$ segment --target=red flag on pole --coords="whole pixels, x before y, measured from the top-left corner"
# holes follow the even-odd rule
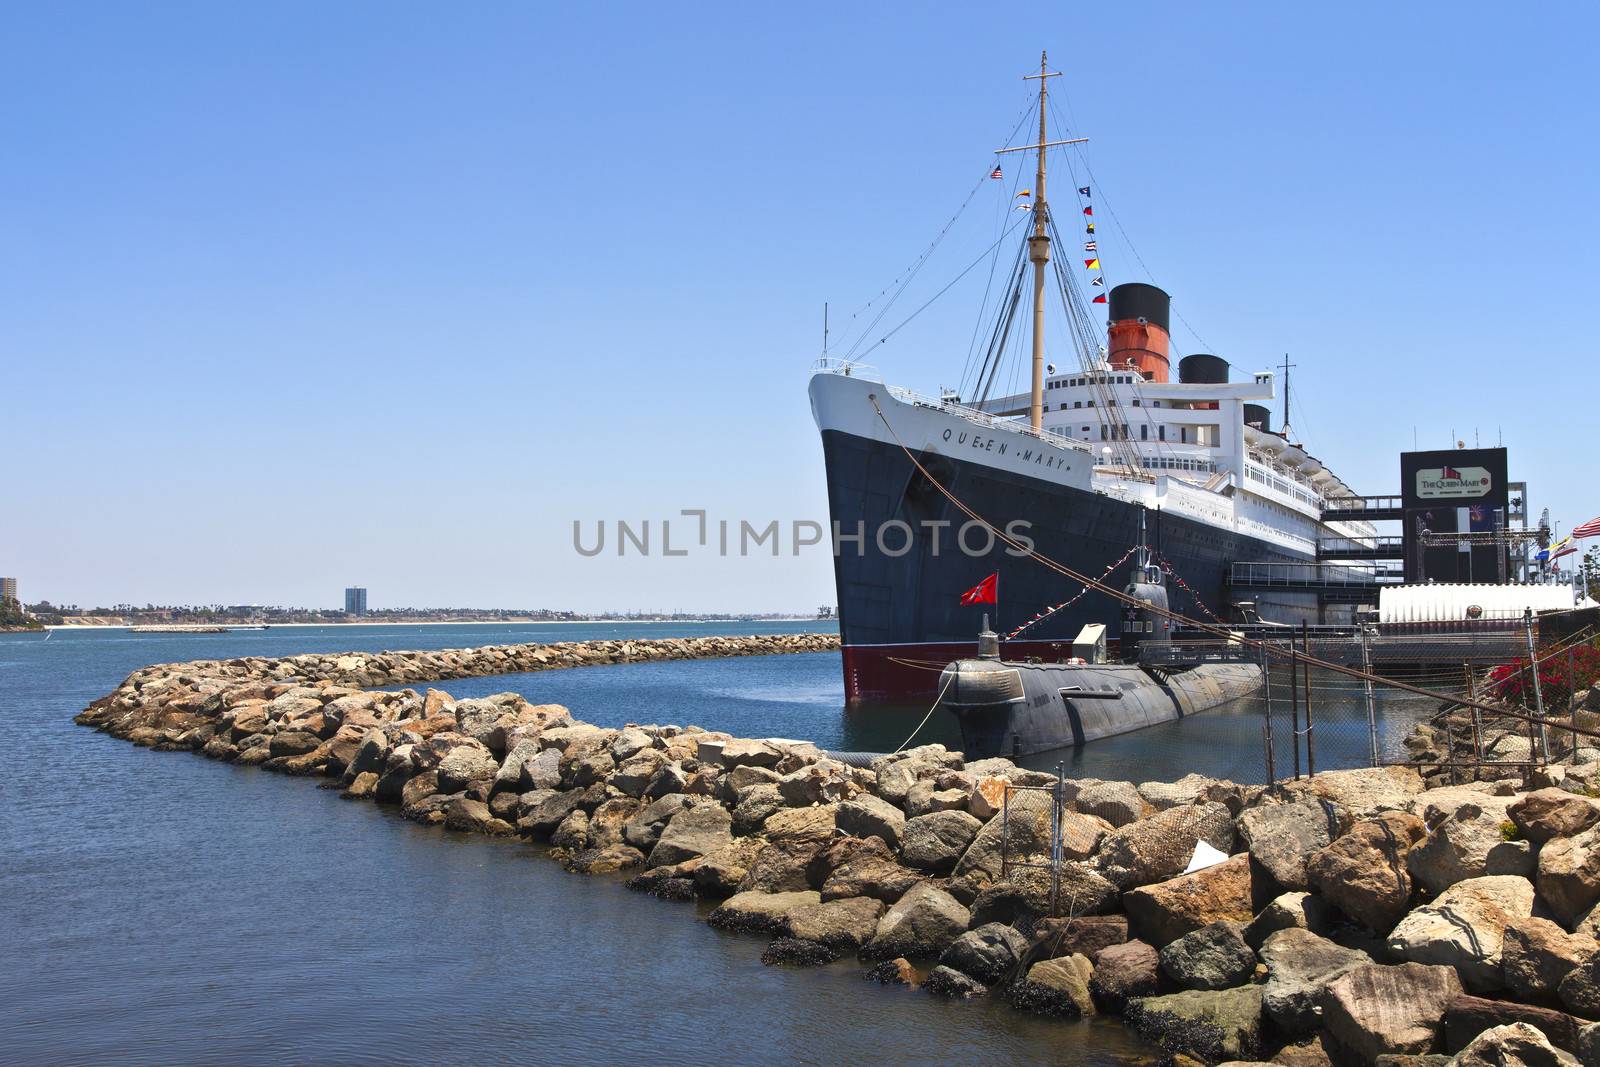
[[[985,604],[997,604],[997,594],[998,572],[987,577],[977,585],[963,593],[959,602],[964,605]]]

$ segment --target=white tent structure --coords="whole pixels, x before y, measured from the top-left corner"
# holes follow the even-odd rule
[[[1528,608],[1535,613],[1553,610],[1569,610],[1575,607],[1575,595],[1572,586],[1557,584],[1442,584],[1401,585],[1379,591],[1379,624],[1447,623],[1521,619]]]

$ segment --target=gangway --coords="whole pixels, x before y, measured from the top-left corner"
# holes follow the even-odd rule
[[[1316,546],[1318,560],[1400,560],[1404,558],[1403,538],[1396,536],[1373,536],[1369,537],[1341,537],[1318,539]]]
[[[1399,520],[1403,519],[1402,497],[1398,495],[1382,495],[1378,496],[1355,496],[1330,498],[1325,501],[1321,514],[1322,521],[1370,521]]]

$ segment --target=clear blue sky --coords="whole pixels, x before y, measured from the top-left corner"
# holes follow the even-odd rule
[[[1591,5],[1426,4],[1060,6],[724,5],[10,4],[1,48],[0,353],[8,431],[0,479],[0,573],[20,576],[26,600],[337,603],[344,584],[367,584],[373,606],[457,604],[591,608],[806,609],[833,601],[830,559],[818,550],[778,559],[580,559],[571,547],[571,520],[655,518],[702,506],[715,518],[826,519],[821,454],[804,393],[825,299],[843,322],[914,260],[973,186],[1025,99],[1021,76],[1047,46],[1089,147],[1098,203],[1115,209],[1150,276],[1113,227],[1101,226],[1109,280],[1156,280],[1210,348],[1247,373],[1293,354],[1300,435],[1358,490],[1395,491],[1401,448],[1503,438],[1535,509],[1548,505],[1565,528],[1600,511],[1594,467],[1597,136],[1592,78],[1600,19]],[[930,390],[959,379],[982,288],[981,270],[871,356],[891,379]],[[991,182],[883,325],[921,303],[990,242],[1005,193]],[[1179,326],[1182,351],[1204,347]]]

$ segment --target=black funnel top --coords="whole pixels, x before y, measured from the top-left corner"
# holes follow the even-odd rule
[[[1108,303],[1109,319],[1113,321],[1142,318],[1170,333],[1170,296],[1162,289],[1146,283],[1124,283],[1111,289]]]

